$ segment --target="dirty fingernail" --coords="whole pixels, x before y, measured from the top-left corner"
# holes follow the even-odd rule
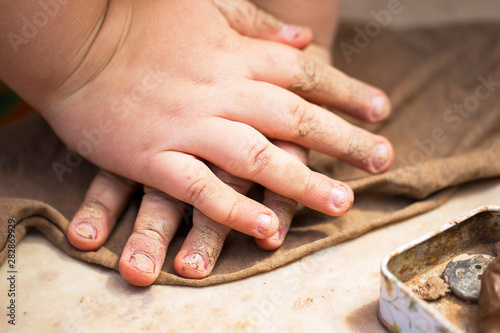
[[[380,95],[376,95],[376,96],[372,98],[372,104],[371,115],[373,119],[374,120],[378,120],[382,119],[386,116],[389,111],[389,104],[386,98]]]
[[[388,160],[388,150],[386,145],[384,144],[379,144],[374,148],[372,156],[372,166],[378,171],[383,168],[386,164]]]
[[[92,223],[86,222],[80,222],[75,228],[75,232],[80,236],[84,238],[89,239],[91,240],[96,239],[97,233],[97,231],[95,227]]]
[[[340,209],[341,208],[344,206],[347,200],[347,194],[346,190],[342,187],[335,187],[333,190],[333,203],[335,207]]]
[[[139,270],[143,272],[149,273],[153,273],[155,268],[154,262],[153,261],[148,255],[141,253],[134,253],[129,261],[129,263],[135,267]]]
[[[259,216],[257,220],[257,232],[260,234],[265,234],[269,229],[271,225],[272,219],[271,215],[263,214]]]
[[[206,262],[204,258],[201,254],[197,253],[193,253],[188,255],[183,258],[184,263],[188,266],[199,271],[205,271],[207,268]]]
[[[285,38],[286,37],[288,39],[293,39],[297,37],[300,34],[301,30],[300,28],[292,25],[286,24],[284,24],[281,28],[281,32]]]

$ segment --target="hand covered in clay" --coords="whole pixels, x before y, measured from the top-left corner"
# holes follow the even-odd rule
[[[84,58],[59,87],[39,101],[34,93],[27,99],[39,109],[61,138],[73,149],[102,168],[160,191],[171,197],[192,205],[208,218],[262,240],[274,236],[279,226],[278,216],[270,208],[251,200],[226,184],[207,166],[206,161],[237,177],[254,181],[278,194],[330,215],[342,215],[350,207],[353,199],[352,191],[344,184],[310,170],[300,161],[271,142],[267,138],[289,141],[342,159],[371,173],[383,172],[391,165],[393,150],[385,139],[354,127],[328,111],[307,101],[334,107],[364,120],[380,121],[389,113],[389,102],[381,91],[348,77],[331,67],[322,64],[293,48],[276,42],[242,36],[238,24],[230,25],[224,15],[231,15],[235,2],[173,0],[168,1],[111,1],[103,14],[96,33],[92,34]],[[297,47],[307,44],[307,33],[299,34],[290,26],[277,26],[272,21],[267,29],[260,29],[252,36],[284,42]],[[169,238],[165,237],[170,225],[168,221],[161,229],[148,228],[163,240],[156,249],[148,248],[151,253],[163,249]],[[144,257],[132,255],[131,260],[143,263]]]
[[[129,282],[138,285],[148,285],[155,280],[164,261],[166,249],[177,228],[181,222],[185,207],[182,203],[155,189],[145,186],[145,193],[133,233],[123,252],[120,262],[120,273]],[[132,183],[108,173],[101,171],[97,176],[87,194],[87,198],[74,219],[68,231],[68,237],[74,246],[88,250],[94,250],[103,244],[110,232],[115,222],[127,203],[130,196],[136,188]],[[231,229],[212,220],[195,208],[193,215],[193,227],[176,258],[174,266],[179,275],[190,278],[200,278],[208,276],[212,270],[219,255],[226,237]],[[276,31],[276,27],[283,27],[283,23],[257,10],[254,6],[242,1],[219,1],[218,8],[222,11],[232,28],[244,35],[279,41],[297,47],[302,47],[311,39],[308,30],[294,27],[302,32],[289,39],[282,32],[290,27]],[[297,205],[295,201],[266,189],[263,204],[274,212],[278,218],[279,228],[271,238],[255,240],[260,247],[271,250],[280,246],[284,240]],[[249,181],[234,176],[211,164],[210,170],[220,179],[240,193],[246,193],[253,184]],[[294,156],[304,164],[307,159],[307,150],[294,144],[273,140],[274,144]],[[327,63],[328,57],[328,49],[312,44],[307,51]],[[373,110],[367,107],[360,113],[361,119],[378,121],[382,120],[388,113],[378,118],[365,113]],[[101,211],[100,218],[92,218],[96,210]],[[89,216],[92,223],[89,227]]]
[[[353,200],[352,191],[344,184],[308,169],[305,165],[271,143],[266,137],[291,142],[337,157],[372,173],[384,172],[391,165],[392,149],[386,139],[355,127],[328,111],[307,101],[286,89],[289,89],[319,104],[326,104],[369,120],[384,118],[389,110],[389,103],[382,92],[350,78],[331,67],[320,64],[293,48],[277,43],[244,37],[231,28],[215,6],[209,1],[135,1],[125,36],[118,40],[107,39],[104,48],[113,44],[113,53],[91,49],[88,56],[100,51],[96,61],[100,63],[94,72],[76,73],[54,95],[61,95],[44,110],[44,116],[63,140],[73,149],[97,165],[121,176],[155,188],[175,198],[192,205],[210,218],[239,231],[260,238],[267,238],[275,234],[279,222],[272,210],[236,192],[217,178],[203,162],[208,161],[235,176],[254,181],[275,192],[326,214],[337,216],[346,212]]]
[[[187,205],[153,188],[145,186],[143,200],[135,225],[134,230],[123,252],[120,262],[120,272],[127,281],[137,285],[149,285],[156,279],[165,259],[166,250],[182,219]],[[132,195],[138,188],[138,184],[102,170],[96,176],[89,189],[84,202],[75,216],[67,232],[70,242],[76,247],[83,250],[96,250],[106,241],[118,217],[122,214]],[[196,209],[193,212],[193,227],[183,245],[175,260],[175,268],[181,277],[200,278],[208,276],[212,270],[222,249],[224,241],[231,229],[210,219]],[[301,47],[311,39],[310,31],[304,28],[288,26],[284,29],[276,29],[283,27],[283,23],[258,9],[247,1],[238,1],[236,6],[227,7],[228,3],[235,5],[235,1],[221,1],[217,4],[232,27],[242,34],[287,43],[292,46]],[[282,245],[298,203],[267,190],[264,194],[264,204],[275,212],[279,221],[279,229],[271,238],[257,240],[258,245],[265,249],[274,249]],[[210,169],[220,179],[240,193],[247,193],[253,182],[232,175],[211,164]],[[306,163],[307,159],[307,150],[297,145],[275,140],[276,145]],[[294,34],[292,40],[283,35],[285,29],[300,29],[301,33]],[[153,251],[150,244],[154,244]]]

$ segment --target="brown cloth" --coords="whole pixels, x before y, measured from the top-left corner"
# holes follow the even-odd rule
[[[336,65],[348,74],[379,87],[388,93],[393,103],[393,113],[387,123],[365,127],[387,137],[394,145],[396,156],[393,167],[386,174],[372,176],[334,158],[312,153],[310,167],[334,178],[347,181],[355,193],[355,204],[345,216],[334,218],[303,208],[298,211],[284,245],[276,251],[265,251],[258,248],[251,237],[235,232],[230,234],[212,274],[203,280],[189,280],[177,276],[173,268],[173,259],[180,247],[188,229],[185,225],[177,234],[169,248],[164,266],[156,283],[196,286],[205,286],[239,279],[274,269],[313,252],[363,234],[370,230],[431,210],[446,201],[461,183],[500,176],[500,25],[473,25],[410,31],[383,31],[377,36],[368,38],[369,43],[361,43],[352,27],[342,27],[337,45],[351,46],[350,64],[338,46],[335,50]],[[6,238],[9,218],[16,222],[16,241],[20,241],[28,230],[36,229],[67,254],[84,261],[116,269],[121,251],[132,229],[139,201],[135,199],[123,215],[105,246],[96,252],[79,252],[69,244],[64,235],[70,220],[78,208],[97,169],[89,163],[75,159],[39,116],[30,116],[0,131],[0,198],[0,259],[0,264],[7,259]],[[53,169],[54,165],[67,167],[61,182]],[[436,227],[445,222],[436,220]]]
[[[496,256],[498,257],[490,263],[487,269],[483,274],[482,279],[480,296],[478,302],[478,313],[479,331],[486,333],[500,333],[500,256]]]

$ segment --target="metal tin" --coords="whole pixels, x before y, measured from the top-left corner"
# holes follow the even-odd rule
[[[446,266],[455,256],[466,253],[481,253],[494,255],[494,244],[500,241],[500,206],[485,206],[473,210],[467,214],[441,227],[437,231],[427,234],[392,252],[383,259],[381,267],[381,291],[379,305],[379,320],[389,332],[477,332],[477,304],[462,300],[450,293],[444,297],[434,301],[424,301],[414,291],[417,285],[421,283],[431,276],[442,276]]]

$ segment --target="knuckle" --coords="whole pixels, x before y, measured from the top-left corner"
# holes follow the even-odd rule
[[[343,155],[366,166],[370,164],[370,154],[373,147],[373,141],[364,133],[358,129],[353,129],[348,137],[347,143],[348,144],[344,145]]]
[[[313,59],[303,55],[299,55],[295,61],[296,73],[295,78],[295,82],[291,85],[290,89],[293,90],[305,92],[316,90],[321,91],[328,90],[328,79],[324,72],[325,72],[325,68],[320,65]]]
[[[102,216],[103,213],[109,215],[112,213],[110,208],[110,204],[102,199],[102,198],[91,197],[86,199],[83,205],[84,211],[88,214],[93,218],[98,219]]]
[[[306,174],[305,178],[303,178],[303,190],[302,194],[305,196],[311,194],[309,193],[313,193],[315,188],[315,179],[314,175],[311,171]]]
[[[225,225],[215,222],[209,219],[204,219],[200,220],[197,214],[203,214],[197,210],[198,213],[194,216],[194,220],[198,222],[193,222],[193,228],[200,234],[203,239],[224,240],[228,233],[230,229]]]
[[[234,229],[240,219],[240,215],[242,204],[243,206],[242,200],[241,198],[237,198],[233,204],[232,203],[231,208],[229,211],[226,215],[223,221],[221,221],[222,224],[232,229]]]
[[[166,229],[161,227],[160,226],[157,220],[149,217],[144,217],[146,218],[142,218],[136,222],[136,226],[134,232],[138,234],[143,235],[151,239],[164,245],[168,245],[171,235],[167,235],[164,230]]]
[[[299,103],[289,108],[290,127],[292,131],[292,135],[299,137],[303,137],[312,131],[317,127],[317,122],[315,118],[315,113],[313,109],[308,107],[303,103]]]
[[[205,201],[213,195],[214,189],[214,185],[208,177],[200,177],[192,182],[186,190],[186,199],[185,201],[191,204],[196,207],[203,206]]]
[[[265,51],[263,55],[262,59],[272,66],[282,66],[285,68],[294,68],[296,65],[296,59],[295,52],[290,50],[286,45],[278,44],[270,44]],[[293,79],[287,75],[288,73],[283,73],[283,74],[287,81]]]
[[[268,169],[271,163],[272,157],[272,152],[270,147],[270,143],[266,142],[258,143],[253,145],[250,149],[248,155],[248,163],[247,164],[249,169],[248,172],[251,176],[255,177],[262,173],[263,171]]]
[[[317,193],[316,185],[317,177],[315,177],[315,173],[308,169],[308,172],[296,172],[293,177],[295,186],[296,197],[293,198],[298,200],[299,202],[301,198],[306,198],[310,197],[316,193]]]
[[[358,84],[351,78],[346,76],[344,82],[345,89],[346,93],[348,96],[348,101],[351,102],[362,102],[361,97],[361,90],[359,84]]]

